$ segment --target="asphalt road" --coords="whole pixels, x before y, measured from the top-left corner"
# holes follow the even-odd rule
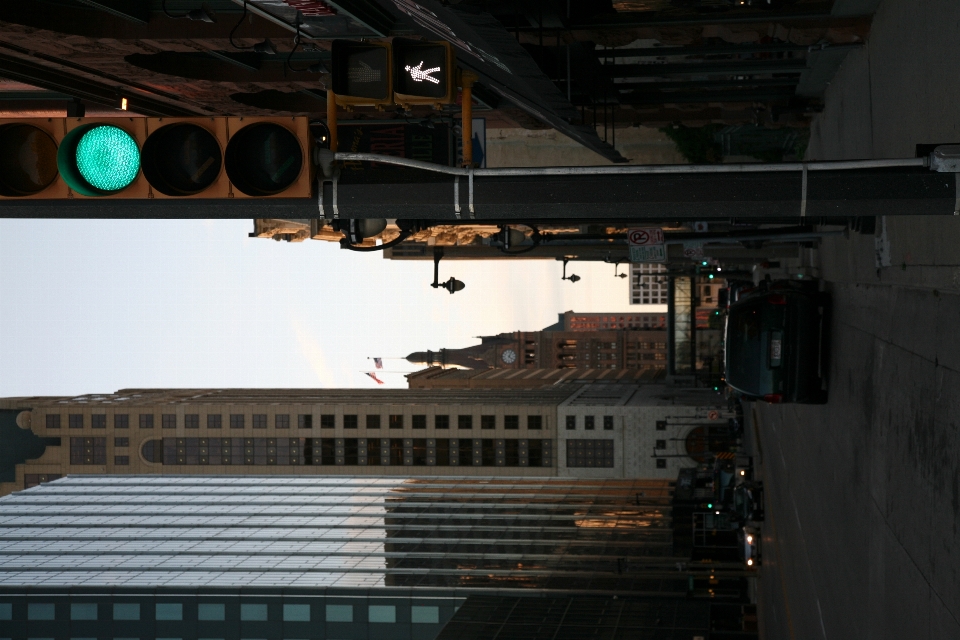
[[[759,440],[767,505],[767,520],[763,528],[763,565],[758,587],[764,638],[960,638],[960,392],[960,296],[881,285],[834,285],[829,286],[834,296],[833,343],[829,405],[817,406],[755,404],[750,410]]]

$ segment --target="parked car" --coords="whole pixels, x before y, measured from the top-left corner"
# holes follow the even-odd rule
[[[748,567],[755,568],[761,565],[760,535],[758,530],[752,527],[745,526],[738,531],[738,546],[742,559]]]
[[[762,482],[742,482],[733,489],[732,510],[737,520],[743,524],[750,522],[762,522],[764,518],[764,512],[763,499],[764,495]]]
[[[765,400],[772,403],[788,402],[822,404],[827,401],[827,353],[829,294],[818,291],[816,281],[775,281],[745,293],[730,307],[725,328],[725,380],[730,387],[747,398]]]

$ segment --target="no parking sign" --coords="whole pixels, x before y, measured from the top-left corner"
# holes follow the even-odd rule
[[[666,262],[667,258],[662,228],[636,228],[628,230],[627,237],[631,262]]]

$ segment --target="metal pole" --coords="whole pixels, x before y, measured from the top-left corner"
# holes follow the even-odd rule
[[[675,284],[673,276],[668,276],[668,292],[667,329],[667,375],[676,375],[675,354],[675,348],[674,344],[675,336],[676,305],[675,300]]]
[[[336,153],[338,149],[337,115],[336,96],[332,90],[327,90],[327,125],[329,130],[330,140],[329,150]]]

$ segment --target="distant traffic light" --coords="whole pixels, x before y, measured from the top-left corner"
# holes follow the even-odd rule
[[[401,105],[424,104],[436,105],[454,103],[456,99],[456,59],[452,45],[447,42],[427,42],[397,38],[392,41],[394,66],[394,101]]]
[[[332,44],[331,74],[332,78],[331,89],[336,94],[337,102],[343,105],[368,106],[385,106],[393,103],[392,63],[391,45],[387,43],[375,43],[344,40],[334,40]]]
[[[247,118],[239,117],[156,118],[69,118],[0,120],[0,198],[40,198],[105,197],[139,199],[144,198],[241,198],[254,197],[310,198],[312,191],[311,157],[313,140],[306,117]]]

